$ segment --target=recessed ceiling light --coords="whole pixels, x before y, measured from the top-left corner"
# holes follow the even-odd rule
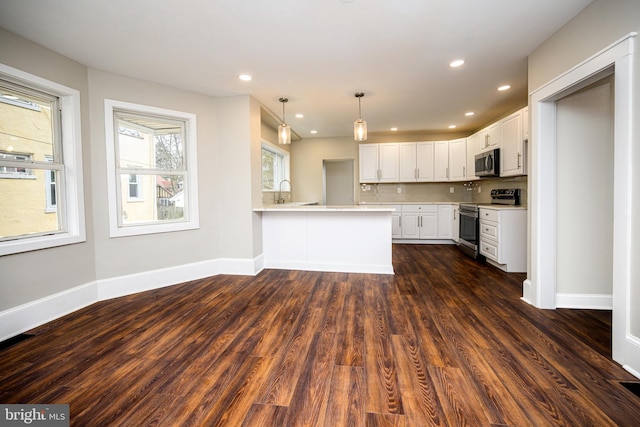
[[[298,118],[302,118],[305,116],[301,113],[298,113],[294,115],[296,116],[294,117]]]
[[[509,85],[505,85],[498,87],[499,92],[500,91],[504,91],[509,89],[512,87]]]
[[[252,80],[252,76],[247,74],[241,74],[237,77],[241,80],[244,81],[250,81]]]
[[[393,127],[389,129],[392,131],[396,131],[399,129],[397,127]]]
[[[452,61],[449,65],[453,68],[462,66],[465,62],[464,60],[460,59]]]
[[[466,116],[473,116],[475,113],[471,111],[470,112],[466,112],[465,115]]]
[[[311,130],[310,133],[312,134],[316,134],[319,132],[316,130]]]
[[[448,127],[449,129],[453,129],[457,127],[456,125],[449,125]]]

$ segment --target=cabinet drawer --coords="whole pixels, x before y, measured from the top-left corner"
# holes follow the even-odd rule
[[[496,223],[492,222],[484,221],[480,221],[480,233],[482,238],[486,238],[496,240],[494,241],[499,241],[498,234],[498,227]]]
[[[495,210],[487,209],[482,209],[481,207],[480,212],[480,220],[486,219],[487,220],[498,222],[499,220],[499,211]]]
[[[480,253],[488,258],[492,259],[497,262],[498,262],[498,249],[497,245],[495,245],[489,242],[481,240],[480,243]]]
[[[402,212],[405,213],[421,213],[430,212],[437,213],[438,211],[438,205],[402,205]]]

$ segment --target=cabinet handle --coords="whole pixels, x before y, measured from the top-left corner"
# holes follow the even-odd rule
[[[419,168],[416,168],[414,171],[415,178],[416,180],[419,179]]]
[[[463,166],[463,177],[467,178],[466,177],[466,166]]]
[[[449,179],[449,169],[447,166],[446,171],[446,179]]]
[[[399,216],[399,225],[398,225],[400,229],[402,226],[402,216]]]
[[[419,218],[418,225],[421,229],[422,226],[422,217],[420,216]]]
[[[518,153],[517,158],[518,159],[517,164],[518,170],[521,166],[521,153]]]
[[[378,169],[376,174],[377,176],[377,180],[379,181],[381,177],[381,171],[382,170]]]

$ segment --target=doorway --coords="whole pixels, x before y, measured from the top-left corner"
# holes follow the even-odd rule
[[[556,306],[560,308],[580,308],[612,310],[613,264],[614,116],[614,76],[611,74],[586,87],[556,101],[557,199],[557,273]],[[607,69],[603,74],[614,73]]]
[[[528,276],[523,285],[523,300],[539,308],[554,309],[557,305],[557,285],[558,183],[557,128],[556,123],[557,101],[581,90],[603,79],[602,73],[614,73],[614,103],[613,212],[612,239],[612,359],[621,364],[637,368],[640,363],[640,347],[626,338],[630,333],[630,312],[629,308],[631,259],[630,255],[631,207],[630,201],[632,176],[631,152],[632,140],[631,130],[633,103],[632,93],[633,59],[633,39],[636,33],[631,33],[582,63],[532,92],[530,96],[531,126],[531,140],[529,146],[530,171],[529,186],[529,261]],[[581,207],[589,201],[581,201]]]
[[[355,203],[354,190],[354,159],[345,159],[333,160],[323,159],[323,205],[352,205]]]

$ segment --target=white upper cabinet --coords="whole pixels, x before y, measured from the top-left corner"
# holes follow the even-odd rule
[[[521,110],[508,116],[500,121],[501,140],[500,167],[500,176],[510,176],[523,175],[525,172],[524,165],[525,145],[523,136],[523,111]]]
[[[359,144],[359,177],[361,183],[373,183],[378,182],[379,164],[378,144]]]
[[[500,122],[496,122],[489,126],[479,132],[481,140],[480,141],[480,152],[488,151],[493,149],[500,148],[501,144],[500,133]]]
[[[399,182],[399,153],[398,155],[399,148],[397,143],[387,143],[385,144],[379,144],[379,157],[380,175],[379,182]]]
[[[428,181],[434,181],[434,168],[435,164],[434,149],[434,142],[418,142],[416,145],[416,159],[417,177],[417,181],[423,182]]]
[[[458,181],[467,179],[467,142],[465,138],[449,141],[449,180],[454,181]]]
[[[483,137],[481,133],[475,133],[467,138],[467,179],[472,180],[480,178],[475,175],[475,156],[480,153],[480,142],[484,143]]]
[[[434,142],[418,142],[416,143],[410,142],[408,143],[399,143],[399,170],[400,182],[426,182],[434,180]]]
[[[449,181],[449,141],[435,141],[434,144],[434,181]]]
[[[394,182],[399,182],[399,144],[395,143],[387,143],[383,144],[359,144],[359,175],[361,183]]]
[[[399,143],[399,176],[401,182],[415,182],[417,179],[417,162],[416,143],[411,142],[407,143]]]

